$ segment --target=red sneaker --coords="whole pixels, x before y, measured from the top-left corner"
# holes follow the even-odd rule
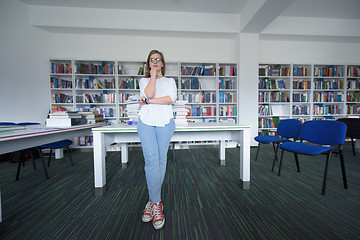
[[[158,230],[159,229],[163,227],[165,222],[165,218],[163,214],[163,206],[161,202],[160,202],[152,205],[152,216],[153,224],[154,228]]]
[[[143,212],[142,219],[143,222],[149,222],[153,219],[152,216],[152,207],[150,199],[147,203]]]

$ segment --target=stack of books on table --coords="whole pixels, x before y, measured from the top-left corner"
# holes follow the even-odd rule
[[[128,100],[125,101],[126,105],[126,112],[129,119],[128,124],[131,125],[136,125],[138,120],[138,113],[140,109],[140,103],[139,105],[140,96],[136,95],[132,95],[134,96],[129,96]]]
[[[104,122],[104,116],[105,115],[94,112],[82,112],[80,113],[83,118],[87,120],[86,121],[87,124],[102,123]]]
[[[178,125],[187,125],[188,123],[187,119],[188,113],[189,108],[185,105],[189,103],[185,100],[178,100],[174,103],[173,104],[173,109],[175,124]]]
[[[70,127],[74,125],[77,125],[86,124],[86,122],[79,113],[80,112],[74,111],[59,111],[51,113],[50,112],[48,119],[46,119],[46,125],[49,127]]]

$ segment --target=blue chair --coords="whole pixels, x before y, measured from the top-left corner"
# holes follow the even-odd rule
[[[72,166],[74,166],[74,164],[71,155],[71,150],[69,146],[74,142],[71,140],[65,139],[67,140],[63,140],[47,144],[42,145],[38,147],[41,158],[44,159],[43,156],[42,149],[50,149],[50,151],[48,161],[48,167],[50,167],[50,163],[52,154],[52,151],[55,149],[65,148],[68,150],[69,158],[71,162]]]
[[[21,168],[21,166],[25,167],[25,156],[27,151],[30,155],[30,157],[32,160],[34,168],[35,171],[36,169],[35,158],[32,150],[36,149],[34,148],[28,148],[30,149],[25,149],[21,150],[20,155],[20,160],[18,163],[18,168],[16,176],[16,181],[20,180],[19,179]],[[17,123],[14,125],[21,126],[39,125],[41,124],[37,122],[20,122],[22,123]],[[48,180],[49,179],[47,171],[45,165],[44,161],[43,163],[43,165],[45,176]]]
[[[346,124],[347,126],[347,130],[346,137],[348,137],[351,139],[353,154],[354,157],[356,155],[354,138],[355,139],[360,139],[360,118],[341,118],[337,120],[340,121]]]
[[[255,161],[257,161],[258,155],[260,148],[261,144],[267,144],[272,143],[274,152],[274,156],[272,168],[272,172],[274,169],[275,161],[277,161],[277,156],[278,148],[280,143],[286,141],[290,141],[290,139],[292,139],[296,140],[298,137],[299,132],[301,124],[301,121],[297,119],[284,119],[279,122],[276,132],[279,137],[275,136],[265,135],[261,135],[257,136],[254,138],[258,143],[258,147],[255,159]]]
[[[40,123],[36,122],[19,122],[21,123],[16,123],[16,125],[23,126],[38,125],[40,125]]]
[[[347,182],[345,170],[344,160],[342,150],[342,145],[344,144],[347,126],[343,123],[339,121],[327,120],[314,120],[310,121],[306,121],[302,125],[299,136],[300,142],[285,142],[280,144],[280,148],[282,149],[279,168],[278,176],[280,176],[283,157],[284,151],[286,151],[294,153],[294,157],[298,165],[298,154],[301,154],[313,156],[320,154],[326,154],[326,160],[324,173],[322,190],[321,194],[325,196],[327,173],[328,169],[328,165],[331,153],[338,153],[340,158],[342,172],[343,184],[345,189],[347,189]],[[298,167],[298,172],[300,172],[299,165]],[[302,141],[308,141],[306,143]]]
[[[12,122],[0,122],[0,126],[7,126],[16,125],[16,123]]]

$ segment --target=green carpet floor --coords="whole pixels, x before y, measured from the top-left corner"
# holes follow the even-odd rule
[[[114,152],[108,154],[107,163],[107,188],[103,197],[95,197],[94,190],[92,152],[73,151],[74,168],[68,159],[54,161],[48,170],[51,179],[46,181],[39,159],[35,160],[38,168],[35,172],[31,162],[27,162],[21,173],[19,182],[15,181],[17,164],[6,162],[0,163],[0,183],[2,203],[3,221],[0,225],[0,239],[170,239],[329,239],[360,239],[360,154],[353,158],[350,143],[344,146],[346,168],[349,188],[343,189],[339,159],[337,155],[333,155],[330,163],[326,196],[320,195],[325,161],[325,156],[299,156],[301,173],[297,172],[293,155],[285,153],[281,177],[277,176],[277,165],[274,173],[271,169],[273,153],[270,145],[266,145],[261,149],[258,161],[254,161],[257,148],[251,148],[251,190],[240,189],[239,170],[239,148],[226,150],[226,166],[219,166],[217,148],[203,148],[188,150],[176,150],[176,162],[169,158],[167,171],[163,187],[163,200],[166,222],[162,230],[155,230],[151,223],[143,223],[140,218],[147,199],[147,193],[142,152],[138,147],[129,151],[129,162],[127,170],[121,168],[120,153]]]

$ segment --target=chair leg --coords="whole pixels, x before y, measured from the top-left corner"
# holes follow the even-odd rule
[[[328,152],[326,155],[326,160],[324,174],[323,181],[323,185],[321,194],[324,195],[325,195],[326,185],[327,175],[328,169],[328,165],[331,153],[332,152]]]
[[[300,172],[300,168],[298,158],[298,154],[296,153],[294,153],[294,157],[296,162],[297,170],[299,172]]]
[[[20,172],[21,168],[21,164],[23,164],[24,160],[24,151],[23,149],[20,153],[20,158],[18,164],[17,174],[16,177],[16,181],[20,180],[19,179]]]
[[[260,147],[260,143],[258,143],[258,148],[256,154],[255,161],[257,161],[258,154]]]
[[[282,163],[284,151],[284,149],[282,149],[280,161],[279,165],[278,176],[280,176]]]
[[[44,172],[46,179],[50,179],[49,178],[46,166],[42,152],[40,148],[38,148],[41,160],[42,160],[42,164],[43,166]]]
[[[356,155],[355,150],[355,145],[354,140],[355,139],[351,138],[352,148],[353,152],[353,156],[355,156]]]
[[[68,152],[69,156],[72,166],[74,166],[74,165],[71,155],[71,151],[70,147],[67,147]]]
[[[52,154],[52,150],[50,147],[50,151],[48,161],[48,167],[50,167],[50,163]]]
[[[277,156],[277,154],[279,147],[280,144],[278,142],[275,150],[275,145],[274,147],[274,151],[275,153],[273,161],[272,170],[273,171],[274,171],[275,161],[278,161]],[[273,144],[275,144],[274,142]]]
[[[342,150],[339,151],[340,155],[340,159],[341,165],[342,175],[344,188],[346,189],[348,188],[347,183],[347,181],[345,169],[344,158],[342,152]]]

